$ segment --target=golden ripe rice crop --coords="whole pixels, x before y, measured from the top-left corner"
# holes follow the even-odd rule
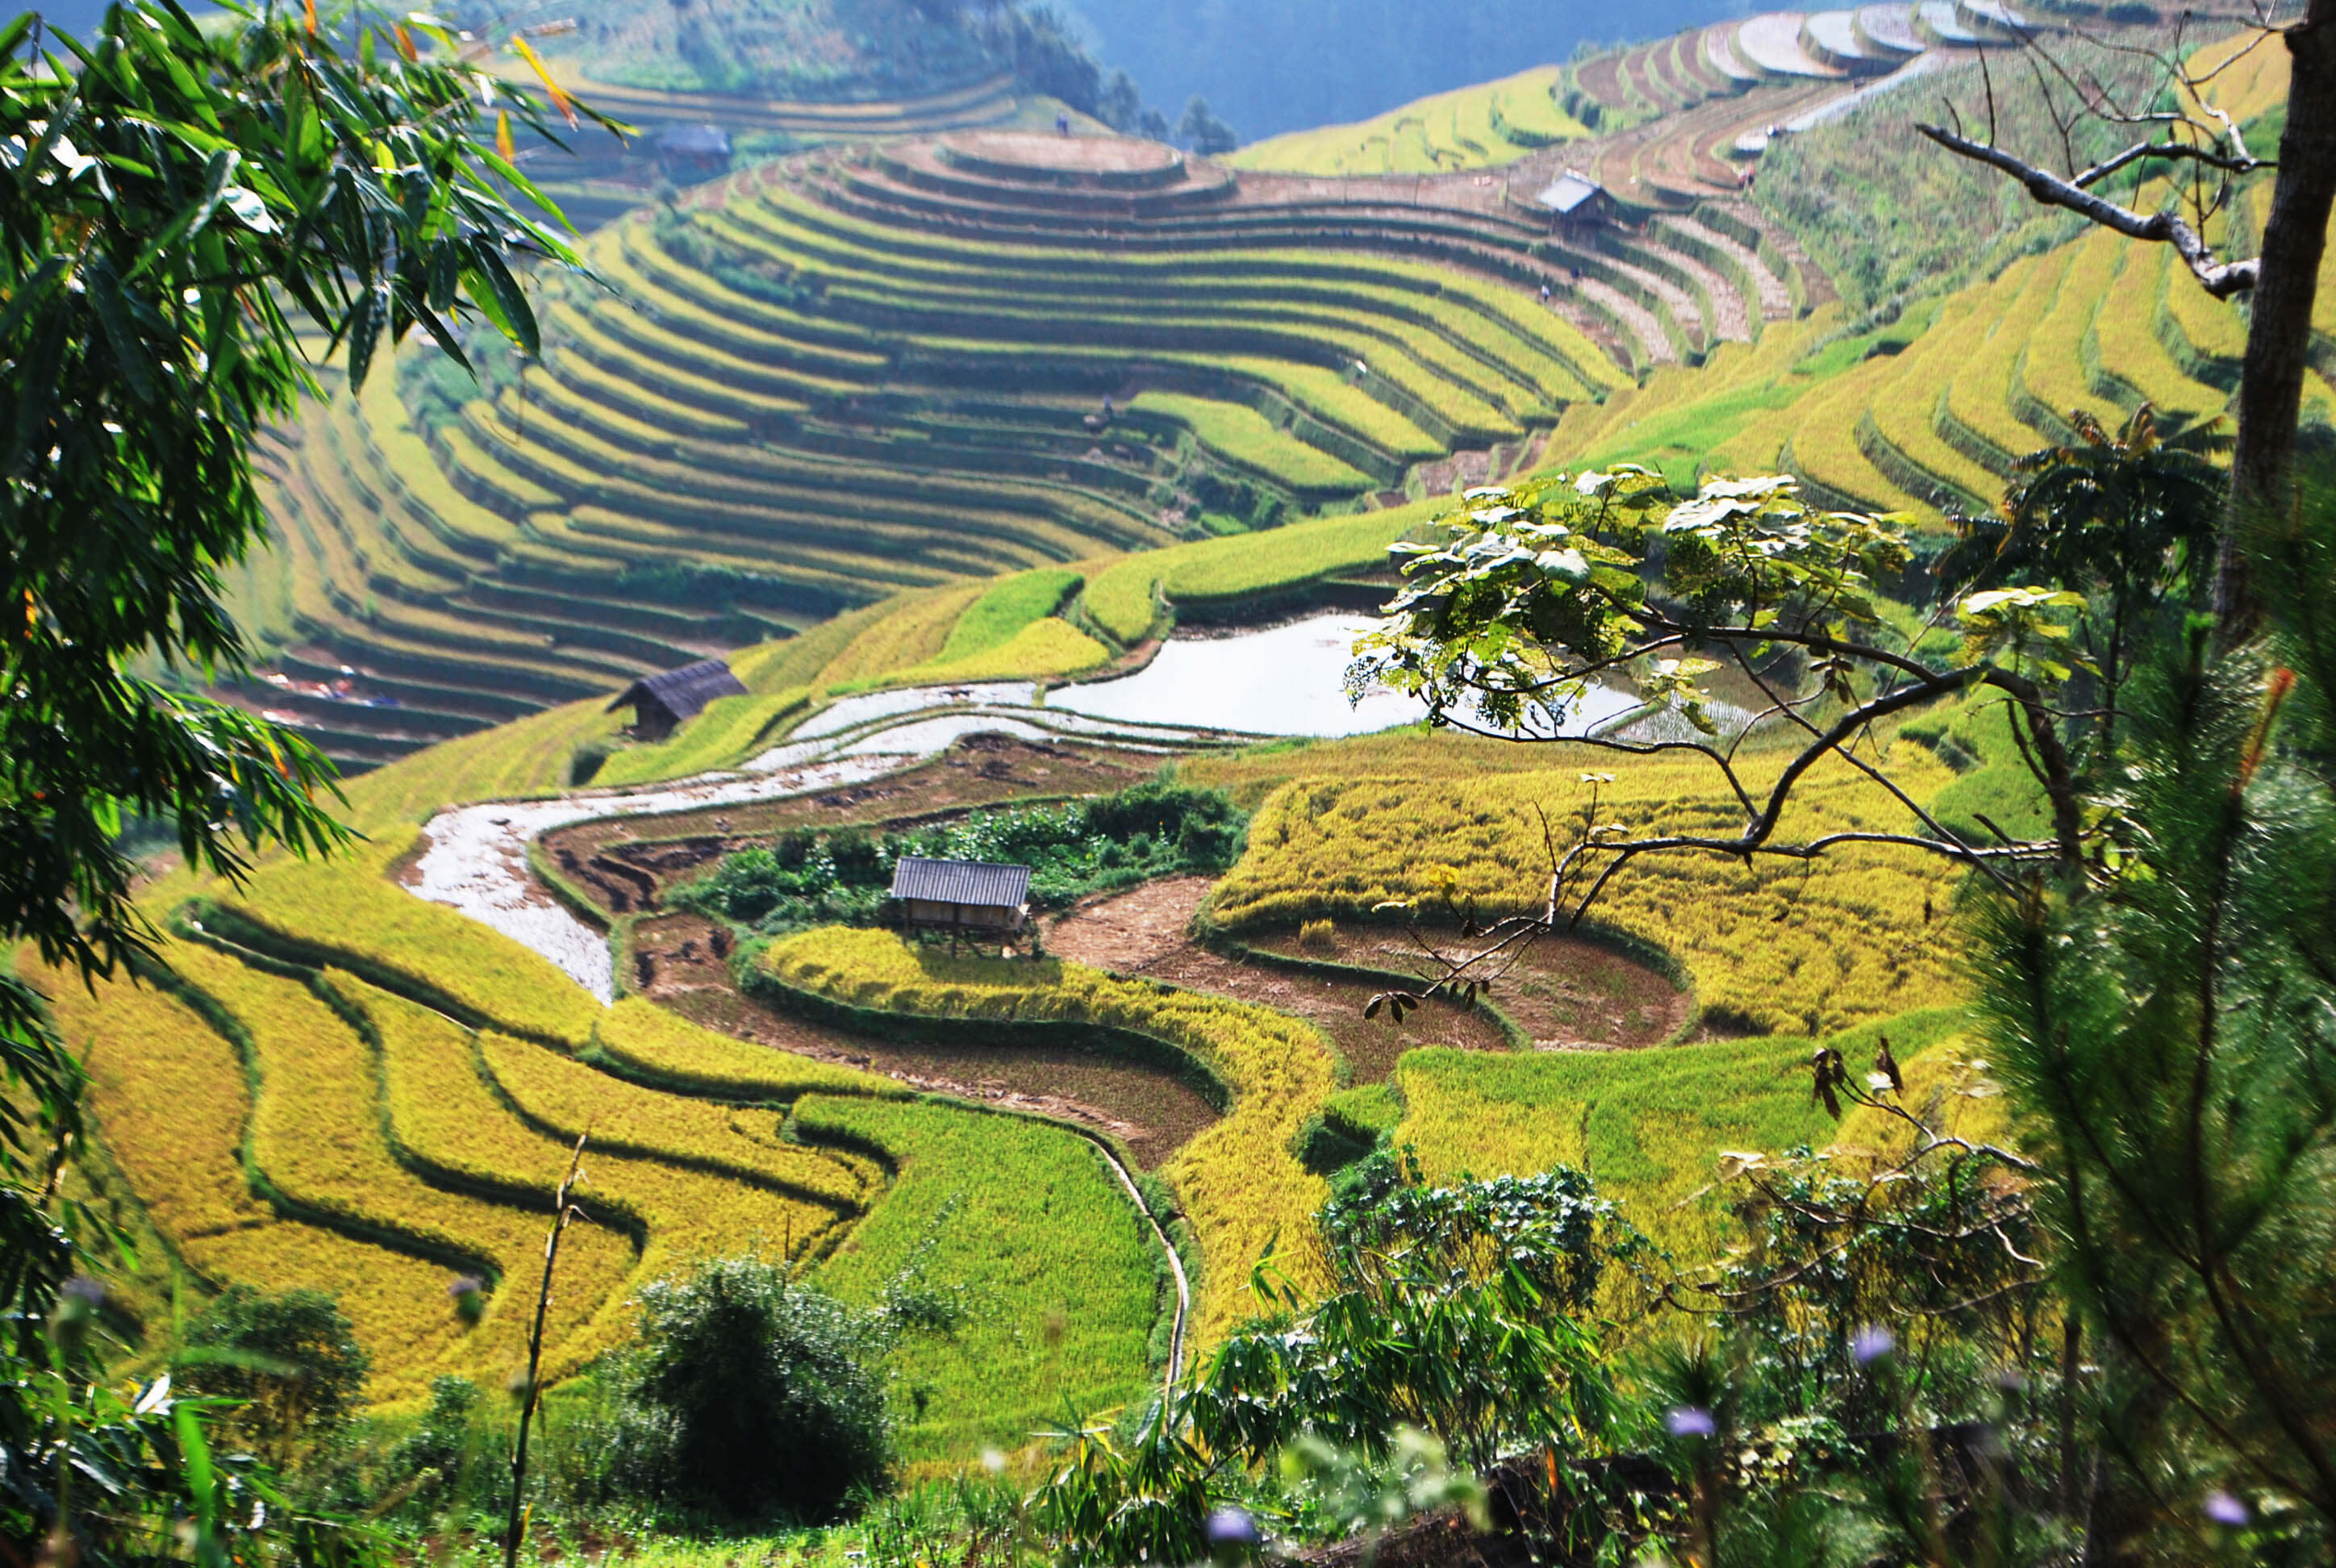
[[[910,1092],[891,1078],[859,1069],[748,1044],[699,1027],[637,996],[620,998],[601,1018],[594,1039],[600,1052],[628,1075],[688,1093],[736,1101],[790,1101],[805,1093],[822,1091],[902,1098]]]
[[[1162,1170],[1179,1193],[1201,1246],[1205,1269],[1195,1325],[1195,1345],[1212,1344],[1252,1309],[1245,1287],[1252,1265],[1275,1235],[1297,1235],[1327,1194],[1324,1181],[1306,1172],[1291,1151],[1291,1138],[1333,1088],[1333,1053],[1328,1042],[1309,1025],[1270,1009],[1050,960],[1029,964],[946,958],[912,947],[891,932],[829,928],[780,940],[761,956],[764,971],[783,984],[860,1008],[938,1018],[1066,1022],[1128,1031],[1168,1043],[1212,1066],[1233,1091],[1231,1114],[1185,1144]]]
[[[420,836],[417,829],[380,836],[358,854],[336,862],[277,862],[254,873],[241,896],[220,901],[226,912],[255,924],[269,941],[285,944],[310,962],[404,976],[447,998],[459,1008],[508,1029],[545,1038],[579,1042],[588,1039],[602,1008],[545,958],[513,941],[486,938],[477,924],[452,908],[416,898],[380,874]]]
[[[384,1135],[374,1061],[368,1045],[307,986],[259,972],[195,944],[180,944],[171,952],[178,973],[233,1018],[248,1040],[258,1087],[248,1144],[253,1169],[284,1201],[321,1223],[438,1264],[442,1287],[433,1317],[451,1311],[443,1281],[468,1265],[482,1265],[506,1286],[493,1293],[486,1316],[458,1354],[464,1366],[501,1376],[521,1353],[528,1306],[527,1265],[541,1251],[543,1222],[515,1208],[426,1184],[397,1162]],[[629,1271],[630,1249],[619,1236],[580,1234],[549,1327],[555,1347],[582,1326]]]
[[[777,1113],[695,1101],[639,1087],[543,1047],[490,1031],[480,1037],[481,1057],[494,1082],[524,1118],[564,1139],[587,1135],[599,1147],[689,1165],[786,1195],[802,1208],[786,1213],[787,1228],[802,1238],[825,1229],[838,1213],[855,1208],[864,1196],[855,1174],[813,1151],[776,1142]]]
[[[1767,1031],[1822,1034],[1874,1018],[1952,999],[1957,991],[1945,922],[1956,874],[1944,858],[1894,846],[1844,845],[1812,862],[1738,860],[1685,853],[1645,856],[1615,877],[1592,915],[1603,926],[1672,956],[1683,969],[1704,1017]],[[1309,917],[1369,918],[1383,902],[1416,900],[1429,917],[1474,905],[1486,915],[1539,908],[1545,899],[1550,866],[1539,808],[1562,833],[1590,799],[1591,787],[1580,769],[1432,782],[1382,777],[1301,779],[1273,793],[1255,814],[1246,853],[1214,894],[1214,916],[1228,927],[1294,926]],[[1601,819],[1635,833],[1687,832],[1725,837],[1740,830],[1742,813],[1715,793],[1716,776],[1707,765],[1586,755],[1615,779],[1602,789]],[[1789,836],[1851,827],[1907,832],[1912,817],[1845,765],[1818,767],[1804,780],[1779,831]],[[1919,800],[1946,783],[1947,770],[1907,742],[1891,754],[1892,769]]]
[[[392,1134],[408,1158],[451,1181],[505,1193],[548,1194],[568,1166],[573,1142],[526,1125],[487,1086],[474,1037],[437,1015],[335,973],[329,982],[356,1000],[373,1020],[382,1045],[386,1104]],[[608,1236],[644,1235],[628,1284],[668,1273],[696,1261],[765,1245],[772,1251],[812,1241],[822,1215],[803,1203],[715,1174],[588,1144],[579,1203],[588,1222]],[[608,1294],[589,1329],[566,1347],[571,1359],[618,1344],[630,1325],[629,1289]]]

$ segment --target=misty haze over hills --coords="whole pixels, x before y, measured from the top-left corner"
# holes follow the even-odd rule
[[[1199,95],[1247,141],[1284,131],[1366,118],[1414,98],[1512,73],[1530,64],[1563,61],[1582,44],[1642,39],[1757,9],[1749,0],[1646,0],[1626,6],[1569,0],[1057,0],[1062,9],[1086,23],[1097,58],[1106,69],[1125,69],[1173,122],[1190,96]],[[95,28],[106,0],[53,0],[38,8],[55,24],[82,34]],[[695,0],[706,11],[743,5],[763,13],[784,8],[770,0]],[[592,14],[593,0],[577,0],[573,12]],[[197,12],[212,8],[198,0],[187,0]]]
[[[1580,0],[1068,0],[1094,30],[1096,57],[1108,68],[1126,69],[1173,120],[1190,95],[1198,94],[1247,141],[1293,130],[1363,119],[1423,95],[1502,76],[1535,63],[1562,62],[1584,41],[1601,43],[1642,39],[1763,8],[1743,0],[1642,0],[1626,6]]]

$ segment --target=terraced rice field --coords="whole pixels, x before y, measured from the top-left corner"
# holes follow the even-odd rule
[[[355,959],[371,978],[183,939],[168,946],[168,985],[102,984],[94,995],[36,969],[68,1037],[91,1061],[95,1110],[111,1156],[180,1268],[198,1282],[317,1287],[336,1296],[375,1359],[370,1398],[394,1406],[420,1399],[433,1377],[453,1372],[500,1385],[523,1359],[527,1313],[518,1305],[541,1249],[550,1196],[578,1134],[590,1130],[582,1224],[565,1245],[546,1356],[551,1376],[566,1377],[630,1334],[632,1291],[697,1259],[754,1249],[830,1263],[838,1290],[869,1294],[910,1267],[966,1290],[968,1326],[960,1339],[911,1349],[920,1416],[907,1436],[914,1456],[961,1456],[988,1442],[1012,1445],[1063,1396],[1098,1405],[1133,1398],[1153,1375],[1165,1320],[1156,1244],[1140,1214],[1086,1139],[1046,1125],[910,1098],[893,1081],[733,1041],[635,1000],[587,1019],[527,1004],[509,959],[470,995],[499,1011],[476,1031],[439,1011],[443,964],[493,949],[495,939],[460,921],[438,953],[391,955],[432,967],[419,975],[374,953]],[[446,1281],[466,1272],[489,1281],[488,1311],[469,1328],[454,1313]],[[1092,1314],[1066,1330],[1040,1333],[1034,1310],[1065,1318],[1076,1303]],[[547,1037],[547,1025],[581,1022],[587,1030]],[[1017,1216],[1030,1193],[1052,1195]]]
[[[1307,777],[1270,794],[1256,810],[1246,855],[1216,889],[1210,914],[1227,930],[1284,929],[1313,918],[1385,922],[1390,901],[1418,901],[1421,920],[1455,921],[1472,905],[1486,917],[1538,907],[1548,880],[1542,822],[1578,814],[1590,792],[1584,768],[1615,774],[1601,792],[1601,811],[1637,832],[1724,833],[1741,811],[1712,792],[1708,765],[1617,759],[1585,748],[1550,746],[1546,772],[1439,778],[1401,774]],[[1880,847],[1827,855],[1812,869],[1681,857],[1646,861],[1615,881],[1594,915],[1601,929],[1677,964],[1704,1018],[1743,1030],[1817,1036],[1914,1007],[1951,1001],[1958,989],[1944,920],[1956,876],[1944,860],[1921,852]],[[1912,817],[1845,765],[1805,782],[1784,832],[1848,826],[1906,832]],[[1892,754],[1893,772],[1918,800],[1944,786],[1953,775],[1906,745]]]
[[[301,724],[348,768],[372,766],[491,724],[616,690],[645,674],[794,633],[887,596],[1161,547],[1202,528],[1194,490],[1236,484],[1288,515],[1349,511],[1419,488],[1418,469],[1469,449],[1514,465],[1567,413],[1630,385],[1634,367],[1695,357],[1791,312],[1793,291],[1739,220],[1716,215],[1638,234],[1567,239],[1474,185],[1316,181],[1228,170],[1140,142],[997,131],[907,139],[785,160],[602,229],[587,246],[594,279],[546,279],[544,358],[452,416],[409,411],[389,373],[315,411],[267,457],[282,561],[245,596],[283,646],[279,684],[248,699]],[[925,660],[934,679],[1068,674],[1108,661],[1115,647],[1041,622],[1019,644]],[[723,714],[744,745],[784,710],[794,684],[753,681],[760,705]],[[596,738],[581,708],[561,735]]]
[[[2145,401],[2185,422],[2223,412],[2244,335],[2236,311],[2206,297],[2166,248],[2137,246],[2103,231],[2087,231],[2068,245],[2020,259],[1941,301],[1934,318],[1857,337],[1844,334],[1839,307],[1826,306],[1749,349],[1731,349],[1698,373],[1664,375],[1599,408],[1577,410],[1548,449],[1552,460],[1601,463],[1625,459],[1741,472],[1784,468],[1839,504],[1862,510],[1908,511],[1931,522],[1993,505],[2021,454],[2074,438],[2074,411],[2113,421]]]
[[[1421,173],[1495,167],[1514,161],[1538,149],[1590,136],[1590,130],[1558,104],[1555,96],[1564,75],[1558,67],[1540,67],[1501,81],[1426,97],[1363,122],[1284,134],[1244,147],[1227,160],[1238,168],[1319,175]]]

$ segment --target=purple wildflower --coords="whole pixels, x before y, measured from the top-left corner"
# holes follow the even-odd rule
[[[1710,1437],[1716,1434],[1716,1423],[1710,1411],[1700,1407],[1687,1406],[1671,1408],[1666,1417],[1666,1425],[1670,1435],[1676,1437]]]
[[[2205,1514],[2212,1523],[2234,1528],[2244,1526],[2251,1523],[2252,1516],[2249,1509],[2242,1500],[2229,1492],[2218,1489],[2209,1494],[2204,1506]]]
[[[1849,1347],[1854,1359],[1861,1366],[1867,1366],[1891,1354],[1897,1348],[1894,1338],[1888,1329],[1877,1325],[1870,1325],[1858,1330],[1852,1336]]]
[[[1259,1542],[1259,1535],[1254,1520],[1247,1511],[1236,1506],[1224,1506],[1212,1511],[1205,1524],[1206,1539],[1214,1546],[1253,1546]]]

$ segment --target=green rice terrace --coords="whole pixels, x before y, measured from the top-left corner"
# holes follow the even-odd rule
[[[2167,255],[1976,207],[1994,259],[1955,287],[1881,297],[1861,280],[1876,243],[1802,215],[1890,202],[1859,161],[1876,130],[1903,128],[1902,83],[1958,82],[1990,15],[1935,5],[1748,19],[1493,84],[1479,105],[1543,100],[1583,132],[1538,147],[1471,140],[1433,114],[1433,147],[1474,149],[1447,172],[1345,174],[1300,148],[1262,144],[1222,163],[1099,130],[927,129],[1022,110],[993,83],[919,105],[747,105],[828,141],[609,221],[587,246],[592,278],[546,278],[541,363],[489,354],[482,385],[414,357],[285,432],[269,458],[281,550],[243,585],[246,618],[277,654],[265,706],[308,725],[344,766],[362,767],[688,661],[794,633],[887,596],[1321,516],[1387,509],[1547,463],[1630,459],[1667,466],[1789,467],[1840,503],[1937,517],[1984,503],[2022,451],[2069,434],[2069,411],[2155,406],[2185,419],[2219,412],[2235,371],[2240,319],[2177,277]],[[1099,618],[1074,594],[1040,673],[1059,677],[1107,663],[1148,630],[1148,618]],[[2277,100],[2258,54],[2226,79],[2250,113]],[[1601,192],[1582,216],[1554,211],[1546,199],[1571,176]]]
[[[744,1235],[862,1302],[946,1280],[971,1303],[962,1333],[899,1352],[915,1397],[906,1450],[936,1466],[1021,1441],[1059,1399],[1121,1407],[1222,1340],[1255,1306],[1243,1281],[1358,1152],[1398,1136],[1437,1174],[1588,1163],[1667,1247],[1709,1249],[1719,1217],[1699,1185],[1709,1152],[1822,1140],[1826,1125],[1783,1067],[1884,1028],[1932,1074],[1960,1071],[1942,862],[1874,844],[1787,871],[1683,862],[1617,886],[1596,941],[1544,943],[1494,1009],[1433,1004],[1389,1026],[1364,1017],[1372,991],[1411,972],[1384,911],[1425,907],[1449,931],[1536,884],[1544,808],[1690,821],[1711,781],[1660,756],[1604,775],[1597,755],[1392,729],[1259,731],[1101,706],[1084,682],[1140,670],[1177,628],[1310,610],[1274,648],[1329,647],[1309,679],[1335,687],[1359,611],[1387,596],[1388,546],[1418,536],[1458,489],[1554,466],[1635,458],[1675,472],[1794,467],[1820,495],[1930,522],[1998,495],[2019,453],[2145,401],[2182,420],[2220,411],[2241,328],[2149,249],[2001,215],[1962,271],[1883,299],[1892,259],[1796,212],[1811,181],[1852,193],[1887,93],[1780,138],[1753,190],[1611,175],[1691,122],[1694,144],[1882,73],[1845,50],[1894,33],[1885,6],[1844,41],[1826,15],[1689,34],[1526,80],[1585,132],[1489,170],[1341,175],[1232,166],[1141,139],[988,125],[841,141],[751,167],[593,233],[587,276],[543,277],[545,353],[527,365],[482,346],[479,385],[413,357],[320,408],[267,453],[281,544],[241,581],[244,613],[281,648],[257,706],[302,725],[346,765],[361,848],[327,864],[273,860],[241,887],[169,873],[148,890],[177,978],[55,1003],[90,1063],[112,1182],[205,1288],[264,1271],[334,1291],[376,1353],[370,1398],[412,1410],[437,1375],[499,1376],[521,1328],[499,1283],[526,1251],[530,1195],[582,1131],[603,1147],[610,1223],[582,1246],[550,1328],[550,1366],[580,1376],[619,1338],[639,1286]],[[1793,810],[1854,834],[1903,828],[1908,802],[1948,819],[2027,820],[2000,724],[1957,707],[1903,725],[1896,798],[1842,767],[1811,774]],[[918,944],[877,922],[895,867],[910,856],[1027,861],[1041,936],[1015,963]],[[654,727],[617,716],[639,679],[710,659],[722,694]],[[196,1153],[155,1164],[138,1129],[211,1082]],[[1605,194],[1594,219],[1570,220],[1538,199],[1568,169]],[[446,1268],[497,1282],[478,1325],[447,1320]],[[2260,115],[2282,83],[2257,67],[2232,76],[2235,107]],[[1691,1123],[1655,1109],[1689,1076],[1703,1087]],[[1916,60],[1953,47],[1929,7]]]
[[[627,41],[691,24],[686,6],[644,5],[584,37],[579,97],[654,127],[706,124],[739,155],[651,199],[634,155],[557,165],[552,194],[575,200],[583,266],[538,269],[540,355],[472,332],[476,376],[413,343],[260,440],[272,546],[229,573],[233,611],[264,652],[256,678],[225,695],[297,728],[341,768],[350,842],[329,856],[269,850],[245,877],[149,854],[135,890],[156,959],[80,985],[28,947],[13,955],[85,1071],[92,1136],[54,1189],[140,1244],[111,1308],[143,1355],[238,1284],[330,1294],[369,1360],[353,1376],[365,1419],[423,1434],[464,1388],[549,1389],[548,1450],[588,1469],[607,1398],[642,1385],[643,1315],[717,1260],[777,1267],[790,1290],[900,1330],[882,1345],[886,1481],[1021,1487],[1080,1444],[1134,1446],[1132,1417],[1255,1323],[1333,1280],[1325,1209],[1398,1154],[1417,1183],[1592,1175],[1610,1221],[1644,1234],[1581,1311],[1586,1322],[1663,1270],[1732,1269],[1759,1247],[1745,1172],[1873,1172],[1912,1134],[1882,1124],[1884,1088],[1975,1141],[2024,1137],[1982,1054],[1967,897],[1993,867],[2081,866],[2068,787],[2047,801],[2032,762],[2059,721],[1921,660],[1995,627],[1964,602],[1960,633],[1938,557],[2038,451],[2146,407],[2190,433],[2227,415],[2248,332],[2245,310],[2204,291],[2169,249],[2043,211],[1991,172],[1920,144],[1931,99],[1982,93],[2022,134],[2053,125],[2029,88],[1981,74],[1980,54],[2079,14],[1955,0],[1766,14],[1536,65],[1353,123],[1275,138],[1220,158],[1118,132],[935,44],[897,81],[830,29],[830,96],[762,97]],[[1484,636],[1537,690],[1585,688],[1526,746],[1374,682],[1368,628],[1458,619],[1511,567],[1542,573]],[[842,1536],[742,1544],[725,1568],[1028,1568],[1034,1534],[989,1554]],[[1614,1454],[1703,1455],[1720,1350],[1667,1362],[1665,1398]],[[2194,39],[2218,108],[2256,135],[2284,122],[2286,58]],[[1721,771],[1665,685],[1696,650],[1762,650],[1708,676],[1710,710],[1742,721]],[[1694,526],[1746,495],[1805,527],[1723,562]],[[1402,548],[1467,541],[1416,623],[1384,620]],[[2336,425],[2336,258],[2323,268],[2303,418]],[[1422,953],[1547,921],[1479,993]],[[2269,739],[2292,671],[2224,727],[2253,736],[2230,794],[2286,762]],[[538,1301],[553,1188],[584,1158],[582,1222]],[[1840,617],[1779,629],[1769,586],[1830,581]],[[2250,173],[2206,239],[2257,238],[2272,181]],[[2076,593],[2021,598],[2002,623],[2039,647]],[[2022,1344],[2063,1346],[2070,1388],[2080,1325],[2038,1308]],[[1869,700],[1837,626],[1869,625],[1884,696]],[[772,59],[829,9],[754,13]],[[475,1568],[485,1535],[431,1539],[430,1559]],[[1570,875],[1600,901],[1593,918],[1559,930]],[[1624,662],[1581,654],[1593,636],[1650,638]],[[2103,181],[2146,209],[2166,193],[2136,171]],[[569,1539],[533,1566],[630,1553]],[[820,1524],[898,1500],[826,1499]],[[988,901],[910,891],[991,878]]]

